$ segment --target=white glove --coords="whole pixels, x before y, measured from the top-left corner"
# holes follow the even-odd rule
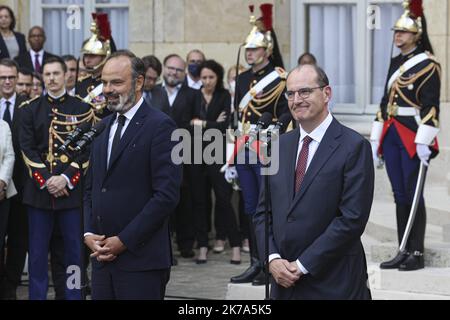
[[[417,155],[418,157],[425,166],[428,166],[429,164],[429,158],[431,154],[431,151],[428,145],[422,144],[417,144],[416,147]]]
[[[233,183],[233,180],[237,178],[238,176],[237,172],[235,166],[226,168],[225,173],[225,180],[229,183]]]
[[[383,162],[381,158],[379,157],[378,153],[379,145],[379,141],[377,140],[371,140],[370,143],[371,143],[372,153],[374,163],[375,167],[380,168],[382,168],[383,164]]]

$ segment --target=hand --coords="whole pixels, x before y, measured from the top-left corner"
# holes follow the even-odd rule
[[[2,189],[1,191],[0,189],[0,202],[6,199],[6,191]]]
[[[60,175],[56,176],[53,176],[48,179],[46,184],[48,189],[49,193],[56,197],[57,194],[61,194],[61,190],[62,191],[66,188],[67,184],[67,180],[65,178]]]
[[[103,248],[100,245],[100,244],[105,238],[105,236],[103,235],[97,235],[93,234],[95,235],[89,235],[84,238],[84,242],[89,248],[93,253],[92,255],[91,253],[91,257],[96,256],[98,256],[95,254]]]
[[[6,182],[5,182],[2,180],[0,180],[0,191],[2,191],[6,189]]]
[[[428,166],[429,164],[429,160],[431,153],[431,151],[428,145],[422,144],[417,144],[416,147],[417,155],[418,157],[425,166]]]
[[[225,122],[227,118],[227,113],[224,111],[221,113],[220,114],[216,120],[216,122],[221,123],[221,122]]]
[[[85,237],[85,243],[93,252],[90,256],[90,257],[95,258],[100,262],[109,262],[114,261],[117,257],[116,255],[112,254],[110,248],[105,245],[106,244],[106,240],[104,235],[100,236],[101,235],[89,235]]]
[[[232,183],[234,179],[238,178],[238,174],[235,167],[234,166],[230,167],[227,167],[225,170],[225,175],[224,173],[225,179],[228,183]]]
[[[285,288],[289,288],[295,285],[296,282],[300,279],[301,273],[296,265],[295,266],[291,263],[286,260],[282,259],[273,259],[269,265],[269,269],[275,281],[281,286]]]
[[[113,237],[107,238],[104,240],[99,242],[99,243],[102,247],[103,248],[99,251],[100,253],[97,257],[98,262],[99,261],[104,261],[108,262],[112,261],[117,258],[118,254],[119,255],[126,250],[126,247],[119,238],[120,237],[115,236]]]
[[[53,197],[58,198],[65,196],[68,197],[69,195],[69,193],[67,189],[65,187],[64,189],[60,191],[53,194],[52,195]]]
[[[197,119],[192,119],[191,121],[191,125],[196,126],[201,126],[202,128],[203,124],[203,120]]]

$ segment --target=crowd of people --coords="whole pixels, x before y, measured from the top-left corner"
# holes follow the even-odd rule
[[[45,30],[36,25],[28,31],[28,50],[24,34],[15,31],[15,14],[8,6],[0,6],[0,184],[0,299],[15,299],[28,252],[29,299],[46,299],[48,287],[48,255],[57,299],[80,299],[92,288],[92,299],[163,299],[171,266],[178,264],[171,247],[174,242],[181,257],[206,265],[210,253],[230,251],[230,264],[241,264],[241,253],[250,253],[250,266],[241,274],[231,277],[230,282],[263,285],[267,278],[266,265],[272,277],[272,299],[370,299],[365,255],[360,239],[368,219],[373,198],[374,171],[369,142],[333,118],[328,107],[333,93],[328,78],[311,53],[300,55],[297,68],[286,74],[271,22],[271,5],[261,5],[262,18],[251,17],[252,29],[245,41],[245,58],[248,68],[239,65],[225,71],[223,66],[197,49],[188,52],[185,59],[177,53],[160,59],[152,54],[139,58],[129,51],[116,49],[105,13],[93,14],[92,36],[82,44],[80,59],[69,53],[60,57],[44,50]],[[421,20],[407,9],[395,28],[395,43],[403,53],[392,61],[384,98],[371,136],[372,152],[375,162],[383,154],[393,187],[397,209],[399,240],[403,237],[413,197],[420,163],[427,165],[430,158],[437,154],[436,135],[439,110],[439,66],[428,52],[432,50]],[[202,155],[207,147],[203,139],[210,128],[220,131],[224,147],[222,161],[211,164],[204,160],[175,165],[171,158],[171,134],[176,128],[190,131],[193,145],[199,138]],[[261,172],[264,166],[259,141],[246,141],[267,114],[271,123],[289,116],[290,124],[280,140],[280,171],[269,178],[270,190],[265,189]],[[423,268],[425,205],[421,197],[415,223],[406,249],[380,267],[407,270]],[[97,137],[90,148],[70,148],[75,131],[85,125],[95,127]],[[269,235],[265,230],[265,199],[270,199],[271,213]],[[82,277],[81,286],[69,281],[76,265]],[[231,142],[226,131],[231,128],[243,134]],[[395,71],[408,60],[415,60],[399,74]],[[87,274],[87,261],[92,261],[92,274]],[[247,161],[234,163],[238,153]]]

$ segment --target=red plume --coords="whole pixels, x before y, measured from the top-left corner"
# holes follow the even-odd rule
[[[423,1],[421,0],[411,0],[409,5],[411,16],[414,18],[423,17]]]
[[[254,5],[249,5],[249,9],[252,15],[254,12]]]
[[[262,17],[261,18],[263,23],[266,30],[269,31],[273,29],[273,18],[272,14],[273,10],[273,4],[265,3],[267,4],[262,4],[260,7],[262,13]]]
[[[110,24],[108,20],[108,16],[107,13],[92,13],[93,18],[96,20],[98,28],[99,28],[100,36],[101,40],[105,41],[111,39],[111,31]]]

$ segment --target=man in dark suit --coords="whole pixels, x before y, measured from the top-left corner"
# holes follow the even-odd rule
[[[115,113],[103,119],[107,127],[94,142],[91,151],[90,168],[86,187],[85,200],[86,225],[85,242],[92,251],[92,299],[163,299],[172,261],[171,244],[168,224],[170,215],[178,203],[182,172],[181,166],[175,165],[171,159],[171,152],[176,143],[170,140],[172,132],[176,129],[176,125],[168,116],[144,103],[142,95],[145,74],[144,63],[129,51],[118,51],[107,58],[102,73],[103,93],[106,98],[109,109]]]
[[[165,57],[163,64],[163,84],[155,87],[152,91],[152,105],[170,116],[175,122],[178,128],[191,129],[190,122],[194,117],[196,105],[201,103],[197,100],[201,96],[193,89],[192,89],[184,82],[186,65],[185,61],[178,54],[172,54]],[[195,237],[194,225],[193,224],[194,217],[191,198],[192,182],[193,181],[191,164],[184,164],[183,175],[184,173],[180,202],[175,212],[174,223],[178,248],[182,257],[187,258],[192,258],[195,254],[193,248]]]
[[[0,61],[0,97],[0,117],[10,124],[14,151],[16,156],[13,172],[13,180],[18,192],[11,200],[10,215],[9,215],[7,232],[8,236],[7,243],[8,251],[5,250],[5,257],[4,274],[2,279],[0,296],[3,299],[16,299],[16,289],[19,284],[24,265],[27,248],[27,224],[26,209],[22,202],[25,169],[21,155],[21,151],[19,145],[20,119],[19,114],[20,112],[19,107],[24,100],[23,96],[19,96],[15,91],[18,80],[18,64],[13,60],[6,58]]]
[[[46,39],[45,31],[42,27],[38,26],[33,26],[29,31],[28,37],[28,41],[30,46],[30,50],[17,56],[15,59],[21,68],[25,68],[41,74],[43,70],[42,67],[45,61],[49,58],[56,56],[48,52],[44,51],[44,46]]]
[[[327,76],[319,67],[312,65],[303,65],[293,70],[288,77],[286,96],[292,116],[299,123],[300,128],[281,136],[280,141],[279,168],[279,172],[269,177],[272,220],[270,225],[268,258],[270,271],[273,277],[271,296],[276,299],[370,299],[371,295],[367,285],[368,276],[364,250],[360,238],[367,223],[373,198],[374,180],[374,172],[370,143],[357,133],[339,123],[328,111],[328,104],[332,95]],[[254,220],[259,247],[263,253],[265,246],[264,191],[262,187],[260,201]]]

